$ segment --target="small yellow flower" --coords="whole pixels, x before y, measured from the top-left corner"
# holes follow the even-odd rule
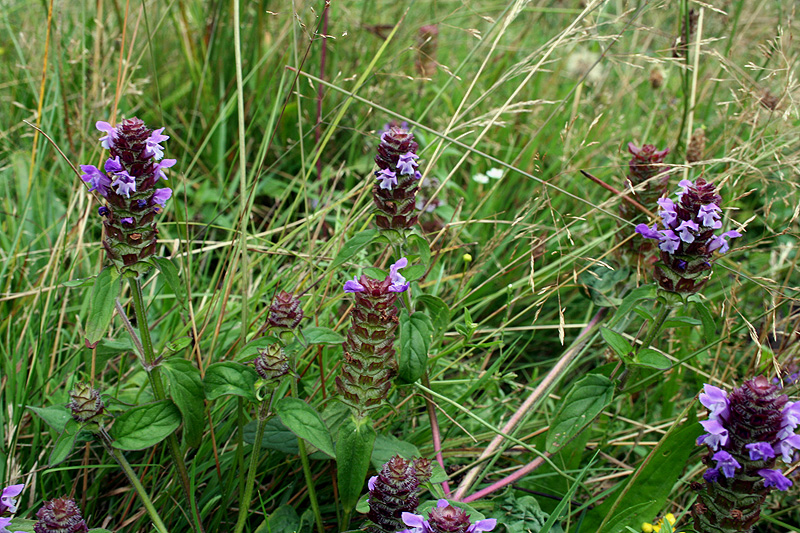
[[[644,522],[641,527],[641,531],[644,533],[653,533],[654,529],[652,524],[648,523]]]

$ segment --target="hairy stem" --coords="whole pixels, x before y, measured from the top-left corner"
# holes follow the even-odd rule
[[[318,533],[325,533],[324,526],[314,486],[314,482],[310,467],[304,440],[298,436],[298,442],[299,454],[307,486],[309,498],[315,517]],[[299,377],[292,378],[291,385],[292,396],[298,398],[298,381]],[[296,363],[294,360],[292,364],[293,373],[296,377]]]

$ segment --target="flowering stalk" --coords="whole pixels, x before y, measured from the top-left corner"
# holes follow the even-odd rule
[[[471,523],[470,518],[463,509],[452,506],[446,499],[439,499],[436,506],[430,510],[427,519],[421,515],[406,512],[402,513],[402,520],[409,528],[401,533],[473,533],[491,531],[497,526],[497,519],[486,519]]]
[[[259,408],[256,436],[251,453],[251,458],[243,493],[240,499],[239,516],[233,533],[240,533],[243,529],[249,512],[251,496],[260,455],[260,451],[266,423],[272,416],[270,409],[276,386],[281,378],[289,373],[288,361],[283,347],[277,342],[260,351],[254,363],[256,371],[271,389],[269,396],[263,399]]]
[[[354,309],[351,313],[352,322],[343,345],[344,357],[341,376],[336,377],[336,386],[343,402],[350,406],[358,418],[363,418],[368,412],[377,408],[386,397],[397,368],[394,345],[398,311],[395,304],[399,293],[407,291],[409,285],[399,271],[409,263],[405,257],[390,266],[390,273],[382,282],[365,275],[345,283],[344,291],[355,295]]]
[[[103,427],[103,421],[107,414],[105,406],[98,389],[93,388],[89,385],[78,382],[73,390],[69,391],[70,401],[67,405],[73,419],[82,425],[82,428],[92,432],[106,450],[118,463],[136,491],[157,530],[162,533],[167,533],[168,531],[142,484],[120,450],[113,447],[111,438]]]
[[[364,529],[369,533],[394,533],[404,528],[401,518],[402,513],[407,512],[412,513],[416,511],[419,504],[419,495],[421,483],[425,483],[430,479],[432,471],[430,460],[420,458],[408,461],[397,455],[384,464],[378,475],[370,478],[368,483],[369,493],[368,501],[370,509],[367,516],[372,523]]]
[[[56,498],[52,500],[45,502],[36,514],[38,520],[34,525],[34,529],[35,533],[85,533],[89,531],[88,527],[82,516],[79,508],[74,500],[70,498]]]
[[[161,179],[167,179],[165,171],[177,162],[173,159],[163,159],[164,149],[161,143],[170,138],[162,133],[164,129],[150,130],[138,117],[122,121],[116,128],[105,122],[97,122],[96,127],[106,135],[100,138],[102,148],[109,149],[110,155],[101,171],[93,165],[81,165],[83,181],[90,185],[90,191],[95,191],[106,200],[107,204],[99,207],[99,214],[104,217],[106,236],[102,243],[109,259],[121,272],[137,276],[147,271],[150,267],[149,259],[155,252],[158,231],[154,219],[161,211],[172,194],[171,188],[155,188]]]
[[[787,464],[792,462],[800,445],[800,435],[794,433],[800,423],[800,402],[789,402],[786,395],[778,394],[778,388],[762,375],[746,382],[729,394],[718,388],[707,384],[699,397],[700,402],[709,409],[708,419],[700,422],[707,433],[698,438],[697,445],[705,445],[708,451],[703,461],[707,468],[703,476],[705,483],[693,483],[693,489],[698,492],[698,500],[692,508],[695,529],[700,533],[748,533],[759,519],[761,508],[768,493],[774,489],[785,491],[792,485],[792,481],[785,477],[780,469],[775,468],[778,456]]]

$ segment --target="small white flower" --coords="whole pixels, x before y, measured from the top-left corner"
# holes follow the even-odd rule
[[[504,172],[502,169],[498,168],[492,168],[486,172],[486,175],[490,178],[495,179],[499,179],[503,177]]]
[[[481,184],[486,184],[489,182],[489,178],[486,174],[480,173],[478,173],[472,177],[473,181],[474,181]]]

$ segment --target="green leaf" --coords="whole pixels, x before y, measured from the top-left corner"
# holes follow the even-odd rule
[[[627,363],[627,362],[631,361],[632,357],[633,348],[629,342],[619,333],[602,326],[600,329],[602,337],[617,355]]]
[[[228,361],[213,364],[208,367],[203,381],[206,397],[209,401],[214,400],[222,396],[233,395],[242,397],[254,402],[258,401],[255,394],[255,384],[258,379],[258,375],[253,368],[234,362]]]
[[[60,286],[70,288],[83,287],[87,287],[93,285],[96,276],[91,276],[93,277],[85,278],[75,279],[64,282]]]
[[[340,501],[345,511],[350,512],[356,505],[360,497],[366,476],[369,470],[371,454],[376,437],[376,432],[369,417],[356,420],[351,416],[340,426],[336,447],[337,477],[338,481]]]
[[[398,365],[399,376],[408,383],[413,383],[423,375],[427,365],[428,355],[433,329],[433,325],[429,317],[424,312],[416,312],[409,316],[408,312],[403,310],[400,315],[399,325],[400,343],[400,353]]]
[[[436,336],[441,335],[448,327],[450,320],[451,313],[447,304],[440,298],[436,296],[423,294],[416,298],[416,302],[423,304],[427,310],[433,324]]]
[[[702,324],[701,320],[696,319],[691,317],[681,316],[677,316],[666,319],[662,327],[663,329],[670,328],[678,327],[697,326]]]
[[[298,440],[297,436],[288,429],[281,421],[279,417],[271,417],[265,424],[264,432],[261,444],[261,449],[268,450],[276,450],[289,455],[297,455],[299,452]],[[254,444],[257,430],[257,421],[251,421],[245,425],[243,433],[243,440],[249,444]]]
[[[86,342],[93,347],[101,338],[107,334],[115,309],[115,302],[120,293],[121,281],[116,269],[112,267],[108,267],[100,272],[94,283],[91,298],[91,304],[86,325]]]
[[[256,357],[260,350],[264,349],[278,341],[277,338],[270,336],[264,336],[247,343],[235,357],[236,361],[246,362]]]
[[[562,401],[559,411],[551,424],[546,440],[546,450],[550,453],[554,453],[559,450],[608,406],[613,396],[614,386],[610,378],[597,374],[589,374],[577,382]]]
[[[13,532],[34,533],[34,527],[37,521],[35,520],[24,519],[19,517],[13,517],[10,522],[6,527],[6,531]],[[89,530],[92,531],[97,531],[95,530]]]
[[[327,427],[315,409],[304,401],[297,398],[286,397],[276,402],[275,407],[276,412],[285,426],[297,436],[307,441],[331,457],[335,457],[332,439]]]
[[[198,369],[189,361],[184,359],[175,358],[166,360],[163,366],[169,385],[171,396],[181,413],[183,421],[183,442],[190,447],[196,447],[200,444],[205,424],[204,401],[205,397],[202,378]]]
[[[294,508],[288,504],[284,504],[279,507],[257,528],[255,533],[294,533],[299,531],[300,518]]]
[[[48,466],[52,467],[57,465],[64,461],[73,450],[80,428],[80,424],[70,417],[66,423],[63,431],[59,436],[49,457],[48,462]]]
[[[333,330],[329,328],[321,327],[308,327],[303,330],[303,336],[308,344],[339,345],[345,341],[344,337]]]
[[[378,434],[375,441],[371,458],[371,463],[376,470],[380,470],[384,464],[396,455],[399,455],[407,460],[421,456],[417,447],[392,435],[388,435]]]
[[[648,348],[644,348],[638,352],[632,365],[658,369],[665,370],[672,368],[672,361],[664,355],[655,350]]]
[[[175,295],[177,300],[182,306],[185,305],[186,296],[186,292],[180,276],[178,268],[170,259],[161,257],[153,257],[152,260],[155,265],[164,276],[166,282]]]
[[[427,269],[425,265],[421,264],[415,264],[404,268],[402,273],[407,280],[408,281],[415,281],[422,277],[425,273]]]
[[[88,533],[114,533],[109,530],[102,528],[93,528],[89,530]]]
[[[53,406],[41,408],[37,407],[27,406],[28,409],[36,414],[50,426],[55,431],[59,434],[63,432],[68,421],[71,420],[71,414],[62,406]]]
[[[120,450],[140,450],[152,447],[165,439],[177,429],[181,422],[180,411],[171,400],[163,400],[133,408],[119,416],[112,427],[111,435],[115,441],[111,445]]]
[[[188,337],[181,337],[176,340],[171,342],[166,343],[165,347],[170,353],[174,354],[180,352],[184,350],[192,344],[192,339]]]
[[[638,531],[643,521],[650,521],[663,511],[670,493],[686,466],[689,456],[696,451],[695,440],[702,432],[702,427],[698,424],[694,409],[687,408],[677,419],[668,432],[637,468],[636,472],[626,480],[624,488],[614,497],[610,497],[586,515],[582,530],[603,533],[617,533],[625,531],[627,526]],[[683,420],[688,411],[687,420]]]
[[[633,308],[636,304],[642,300],[656,298],[657,294],[657,285],[653,284],[641,286],[633,290],[626,296],[609,321],[608,326],[612,327],[625,317]]]
[[[429,267],[431,259],[431,252],[430,245],[424,237],[415,233],[408,237],[407,241],[410,246],[415,247],[419,256],[419,263],[427,269]]]
[[[713,343],[717,336],[716,333],[716,322],[710,310],[704,303],[695,300],[694,302],[696,310],[699,314],[703,329],[703,338],[707,345]]]
[[[343,245],[338,254],[330,266],[328,270],[332,270],[355,256],[361,249],[369,244],[379,236],[379,230],[369,229],[356,234]]]

